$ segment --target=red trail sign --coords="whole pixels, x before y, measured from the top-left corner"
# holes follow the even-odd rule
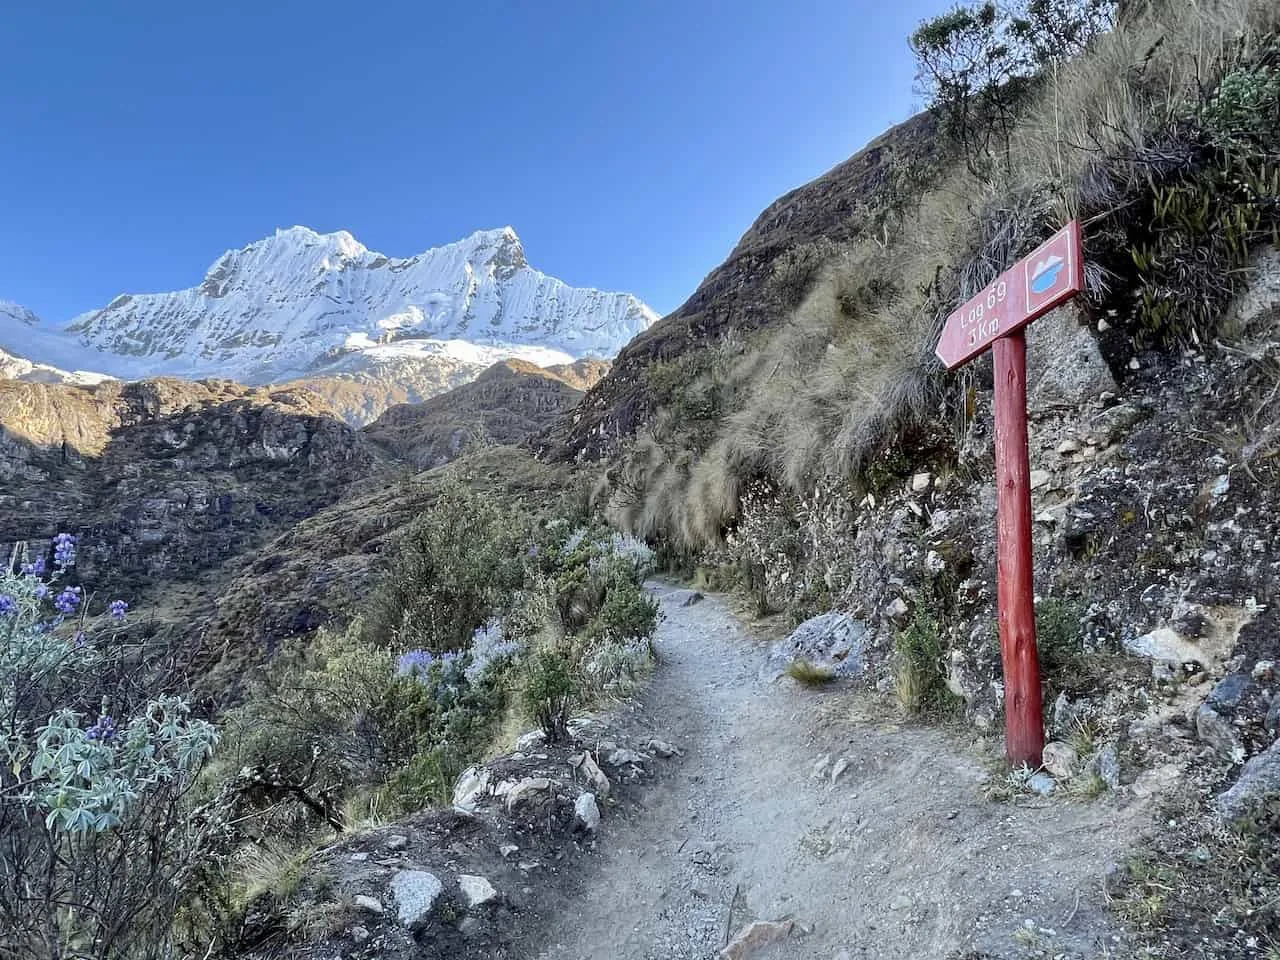
[[[1005,681],[1006,749],[1010,762],[1040,765],[1044,742],[1043,708],[1035,625],[1031,536],[1032,531],[1026,408],[1026,347],[1024,326],[1084,290],[1081,227],[1074,220],[1029,255],[1018,262],[948,318],[935,351],[947,369],[955,369],[992,347],[995,371],[994,390],[996,433],[997,530],[999,627]]]

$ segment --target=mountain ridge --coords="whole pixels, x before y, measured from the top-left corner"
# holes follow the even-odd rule
[[[196,285],[178,291],[119,295],[101,309],[80,314],[61,327],[47,324],[20,305],[0,301],[0,350],[46,372],[91,371],[124,380],[173,375],[189,379],[216,377],[257,385],[320,377],[373,381],[375,394],[393,380],[405,381],[402,398],[419,399],[465,380],[499,360],[516,358],[547,366],[589,358],[608,359],[658,316],[635,295],[571,286],[530,266],[518,235],[512,227],[476,231],[461,240],[406,258],[393,258],[367,248],[346,230],[325,234],[296,225],[217,257]],[[385,406],[376,398],[351,409],[353,419],[373,419]],[[450,369],[442,376],[437,361]]]

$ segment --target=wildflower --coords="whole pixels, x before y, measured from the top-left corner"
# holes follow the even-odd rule
[[[82,631],[77,631],[73,637],[74,645],[77,649],[82,648],[87,644],[87,635]]]
[[[22,565],[21,570],[22,574],[28,576],[39,576],[44,574],[46,570],[46,564],[44,556],[40,556],[34,562]]]
[[[93,741],[108,742],[116,736],[116,724],[113,718],[107,715],[101,715],[95,724],[86,731],[86,738]]]
[[[109,605],[109,614],[113,619],[120,620],[125,618],[128,608],[128,604],[121,599],[115,599]]]
[[[419,650],[414,650],[406,653],[398,659],[397,674],[401,676],[417,676],[425,674],[435,659],[429,651]]]
[[[81,600],[81,589],[78,587],[69,587],[64,588],[62,592],[58,594],[54,601],[54,605],[61,613],[69,615],[75,612]]]
[[[42,582],[35,587],[34,594],[37,599],[43,600],[48,596],[49,590],[48,584]]]
[[[17,613],[18,607],[14,598],[8,595],[0,595],[0,615],[11,615]]]
[[[56,565],[61,569],[71,566],[75,561],[75,547],[77,538],[73,535],[66,533],[59,533],[54,539],[54,557]]]

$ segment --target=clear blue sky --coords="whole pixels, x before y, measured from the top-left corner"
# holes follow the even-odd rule
[[[771,200],[833,166],[911,111],[913,69],[905,38],[921,19],[945,7],[945,0],[687,0],[511,0],[346,2],[72,0],[0,4],[0,294],[57,323],[121,294],[194,286],[219,254],[298,222],[322,231],[348,229],[369,248],[404,257],[483,228],[514,225],[534,266],[574,284],[633,291],[665,314],[685,299]]]

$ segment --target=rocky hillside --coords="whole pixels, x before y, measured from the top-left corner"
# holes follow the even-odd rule
[[[582,395],[582,386],[592,382],[592,375],[602,373],[608,366],[596,361],[590,368],[582,362],[567,367],[545,368],[515,360],[494,365],[470,383],[422,403],[396,405],[363,430],[365,434],[420,470],[445,464],[475,445],[516,445],[576,407]]]
[[[125,384],[113,381],[87,387],[0,381],[0,528],[5,532],[4,553],[19,541],[43,543],[62,530],[82,536],[79,574],[102,589],[128,594],[189,579],[257,546],[264,532],[304,518],[337,501],[348,489],[373,486],[394,473],[389,458],[379,447],[337,419],[323,403],[307,392],[246,387],[229,382],[164,379]]]
[[[837,243],[876,234],[883,224],[886,212],[907,191],[918,189],[917,179],[930,169],[945,146],[930,115],[922,114],[890,130],[829,172],[781,197],[762,212],[721,265],[715,268],[683,305],[635,337],[616,358],[610,372],[586,397],[577,417],[560,421],[541,442],[546,456],[573,458],[584,452],[594,459],[613,452],[653,417],[658,403],[646,373],[653,364],[685,356],[710,346],[726,336],[741,335],[782,322],[794,304],[793,270],[811,273],[821,266],[821,251]],[[788,256],[806,261],[778,266]]]

